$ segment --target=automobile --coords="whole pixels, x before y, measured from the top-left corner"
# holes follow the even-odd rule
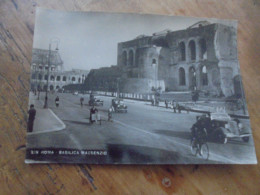
[[[112,106],[114,111],[117,112],[122,112],[127,113],[127,107],[124,103],[122,99],[114,98],[116,99],[112,99]]]
[[[191,128],[191,132],[193,136],[198,131],[204,132],[207,139],[215,140],[221,143],[226,144],[228,140],[232,139],[233,138],[241,138],[244,142],[248,142],[249,141],[249,137],[251,134],[247,128],[243,126],[242,122],[238,119],[234,119],[230,117],[227,113],[207,113],[209,114],[205,114],[196,117],[197,121],[195,122]]]
[[[78,91],[76,91],[72,93],[74,94],[72,95],[78,95],[79,94]]]
[[[89,100],[89,106],[103,106],[103,101],[97,98],[93,97]]]

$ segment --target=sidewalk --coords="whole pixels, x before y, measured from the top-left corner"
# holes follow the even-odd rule
[[[30,91],[29,100],[29,105],[34,104],[34,106],[36,110],[36,115],[34,123],[33,132],[29,133],[26,133],[29,135],[43,133],[57,131],[62,130],[66,128],[66,126],[62,121],[62,120],[58,118],[58,116],[54,114],[54,112],[50,109],[49,108],[45,109],[43,107],[44,104],[42,100],[37,100],[37,96],[33,95]]]

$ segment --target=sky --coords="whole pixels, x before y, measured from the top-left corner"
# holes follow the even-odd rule
[[[184,29],[199,21],[206,20],[212,23],[216,23],[216,22],[237,27],[237,22],[233,20],[223,20],[204,18],[196,18],[177,16],[167,16],[143,14],[124,14],[114,13],[92,12],[69,12],[37,8],[34,35],[33,48],[48,49],[51,42],[51,50],[56,49],[58,43],[59,52],[64,63],[63,65],[65,70],[71,70],[72,68],[88,70],[115,65],[117,64],[117,43],[131,40],[142,34],[148,35],[168,29],[172,30],[172,31]]]

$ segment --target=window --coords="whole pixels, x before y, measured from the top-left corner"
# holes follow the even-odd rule
[[[45,75],[44,78],[46,80],[48,80],[48,75]]]
[[[76,80],[75,77],[72,77],[72,81],[75,81]]]
[[[122,55],[122,61],[123,65],[127,66],[127,52],[125,50]]]
[[[179,45],[180,52],[181,56],[180,54],[180,59],[181,61],[185,61],[186,59],[185,47],[185,43],[183,42],[182,41]]]
[[[63,76],[63,79],[61,80],[66,81],[67,80],[66,76]]]
[[[51,74],[50,80],[53,81],[55,80],[55,77],[52,75]]]
[[[129,55],[129,65],[132,66],[134,65],[134,57],[133,50],[130,50]]]
[[[196,52],[195,41],[193,40],[192,39],[189,43],[189,48],[190,60],[196,60]]]
[[[181,86],[186,85],[185,71],[184,68],[181,67],[179,70],[179,85]]]
[[[57,76],[56,81],[60,81],[61,79],[61,77],[59,76]]]

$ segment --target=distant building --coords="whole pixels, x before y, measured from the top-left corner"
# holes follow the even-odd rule
[[[31,89],[34,90],[32,89],[46,90],[47,86],[47,81],[49,78],[48,90],[57,90],[61,88],[66,85],[73,84],[80,84],[84,83],[84,81],[89,72],[89,71],[77,69],[73,69],[70,71],[64,71],[63,68],[63,62],[58,52],[59,51],[51,51],[50,63],[50,67],[48,65],[48,60],[49,50],[37,49],[33,49],[32,55],[31,74]],[[49,76],[48,73],[48,68],[50,68],[49,73]]]
[[[202,90],[207,91],[213,95],[223,95],[228,96],[236,94],[241,94],[241,82],[239,74],[239,65],[237,55],[237,33],[235,28],[217,23],[211,24],[206,21],[202,21],[195,24],[186,29],[175,31],[166,30],[149,36],[141,35],[132,40],[124,42],[118,43],[117,65],[123,69],[123,78],[127,80],[123,89],[124,92],[135,93],[150,92],[153,87],[168,91],[179,91]]]

